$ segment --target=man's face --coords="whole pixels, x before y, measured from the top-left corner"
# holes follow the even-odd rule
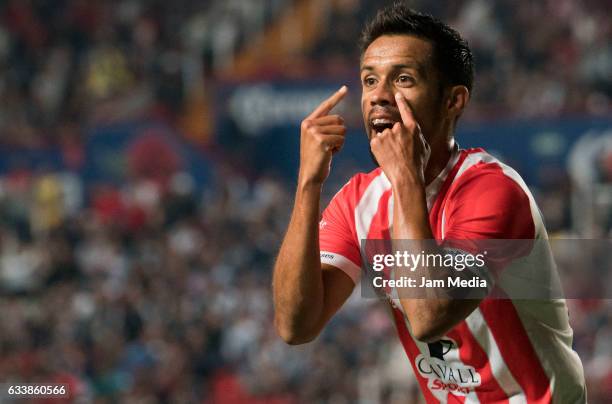
[[[391,128],[395,122],[401,122],[401,117],[394,96],[397,91],[403,94],[411,108],[426,140],[431,143],[441,130],[444,110],[439,76],[432,62],[433,47],[430,42],[413,36],[403,35],[384,35],[372,42],[363,54],[361,65],[362,101],[362,110],[367,134],[369,139],[386,128]]]

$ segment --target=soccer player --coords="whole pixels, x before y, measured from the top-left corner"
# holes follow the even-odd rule
[[[320,218],[321,186],[329,174],[332,155],[342,148],[346,131],[342,118],[330,112],[348,92],[344,86],[312,112],[301,124],[300,165],[293,213],[274,268],[273,288],[276,330],[288,344],[301,344],[313,340],[350,295],[359,280],[365,254],[361,247],[362,239],[459,240],[516,239],[546,240],[547,234],[532,195],[516,172],[481,149],[460,150],[453,136],[455,126],[469,100],[473,78],[473,61],[469,47],[457,32],[432,17],[411,11],[407,6],[397,4],[381,10],[363,31],[360,66],[362,91],[361,106],[372,155],[379,167],[368,174],[356,174],[334,197]],[[571,347],[572,335],[564,299],[531,300],[482,298],[470,299],[437,296],[425,299],[411,298],[387,299],[398,333],[427,402],[540,403],[586,403],[585,381],[581,361]],[[494,268],[495,257],[488,257],[480,275],[494,283],[498,279],[500,267]],[[527,251],[520,256],[522,265],[538,264]],[[423,268],[433,278],[435,268]]]

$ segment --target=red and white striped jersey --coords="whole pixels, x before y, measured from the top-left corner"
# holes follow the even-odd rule
[[[400,304],[388,299],[402,344],[428,403],[480,402],[485,403],[586,403],[586,391],[582,363],[572,347],[573,332],[569,324],[567,307],[564,299],[538,300],[517,300],[485,298],[473,312],[436,343],[426,344],[414,338]],[[547,235],[540,213],[530,192],[518,173],[479,148],[464,150],[455,148],[446,167],[425,189],[431,229],[436,240],[511,239],[546,239]],[[389,239],[393,210],[392,186],[379,167],[368,174],[357,174],[336,194],[322,215],[319,234],[321,261],[341,269],[357,283],[360,279],[362,262],[361,239]],[[528,265],[530,257],[521,260]]]

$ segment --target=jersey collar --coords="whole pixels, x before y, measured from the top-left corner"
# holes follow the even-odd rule
[[[453,140],[453,147],[448,161],[444,169],[437,175],[435,179],[428,184],[425,189],[427,206],[428,210],[431,209],[438,193],[449,173],[455,165],[459,159],[460,155],[459,147],[457,143]]]

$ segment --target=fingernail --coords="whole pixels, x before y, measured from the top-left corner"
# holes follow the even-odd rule
[[[397,100],[401,100],[402,98],[402,97],[401,93],[397,92],[396,94],[395,92],[395,97]]]
[[[346,85],[343,85],[340,89],[340,91],[347,91],[348,89]]]

